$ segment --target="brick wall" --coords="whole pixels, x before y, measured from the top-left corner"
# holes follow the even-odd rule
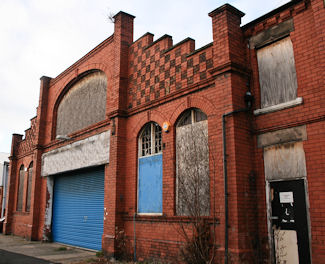
[[[309,213],[311,236],[311,243],[312,259],[313,263],[323,263],[324,249],[324,231],[324,219],[322,215],[324,211],[320,204],[323,196],[324,196],[323,189],[325,183],[321,176],[324,174],[324,162],[322,158],[325,152],[323,147],[324,123],[325,110],[324,105],[325,92],[324,87],[324,80],[321,72],[324,67],[324,40],[322,39],[324,35],[324,27],[319,27],[320,23],[324,23],[325,11],[322,1],[300,2],[276,13],[269,17],[261,20],[245,28],[245,36],[248,38],[281,22],[293,18],[294,30],[289,34],[293,45],[298,85],[297,96],[303,98],[303,104],[295,107],[263,115],[255,116],[253,122],[254,131],[256,135],[285,128],[295,127],[301,125],[307,125],[307,135],[308,139],[303,142],[306,159],[308,189],[307,194],[310,208]],[[255,142],[254,168],[256,176],[256,190],[258,214],[259,221],[258,226],[261,244],[263,240],[267,240],[267,228],[264,167],[263,160],[263,150],[256,148]],[[252,79],[251,84],[252,92],[255,96],[255,109],[260,108],[260,99],[257,62],[255,49],[247,49],[246,54],[252,70]]]
[[[174,45],[171,36],[166,35],[154,41],[150,32],[133,42],[133,16],[120,12],[115,17],[115,33],[55,78],[42,77],[39,104],[36,118],[32,119],[30,129],[26,130],[25,139],[18,135],[13,136],[10,166],[10,181],[7,218],[4,232],[41,240],[45,231],[45,212],[49,198],[45,178],[41,177],[41,154],[70,143],[55,140],[57,106],[71,83],[84,73],[97,68],[107,75],[107,99],[105,120],[70,134],[73,142],[107,130],[111,130],[110,163],[105,166],[105,215],[103,237],[103,251],[112,255],[118,247],[115,234],[116,227],[125,231],[129,254],[133,255],[134,239],[134,215],[137,210],[138,137],[140,131],[147,122],[153,121],[161,125],[167,120],[171,125],[170,131],[162,134],[163,148],[163,211],[161,216],[135,216],[136,251],[139,259],[160,258],[175,261],[184,240],[176,231],[183,218],[175,215],[175,158],[175,124],[182,113],[188,108],[200,108],[208,117],[210,184],[210,221],[216,219],[219,223],[215,227],[218,260],[223,258],[225,242],[224,237],[225,223],[222,122],[222,115],[231,111],[245,108],[243,97],[249,88],[256,99],[252,110],[260,108],[260,99],[256,50],[247,46],[249,38],[293,17],[294,29],[290,34],[294,52],[298,86],[298,96],[303,98],[303,104],[276,112],[255,116],[252,111],[233,114],[226,118],[226,129],[228,168],[229,218],[229,252],[232,258],[237,264],[245,259],[251,263],[269,259],[266,191],[262,149],[257,148],[256,137],[262,133],[306,124],[308,139],[303,143],[306,156],[311,229],[313,263],[322,263],[324,256],[325,225],[323,200],[325,196],[324,163],[324,84],[323,76],[324,62],[324,7],[321,0],[293,2],[245,26],[240,28],[241,12],[230,5],[225,5],[211,12],[213,31],[213,42],[199,49],[195,50],[195,41],[189,38]],[[31,209],[29,213],[16,211],[18,175],[21,164],[27,167],[30,161],[34,161],[34,173]]]

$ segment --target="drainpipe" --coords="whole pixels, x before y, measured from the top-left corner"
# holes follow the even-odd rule
[[[223,146],[223,156],[224,178],[224,185],[225,201],[224,199],[225,205],[224,203],[225,209],[225,259],[223,263],[228,264],[228,244],[229,240],[228,231],[229,216],[228,199],[228,185],[227,164],[227,156],[226,135],[226,117],[231,116],[237,113],[244,112],[248,112],[251,108],[253,101],[253,97],[250,91],[247,91],[244,97],[246,105],[246,108],[239,109],[223,114],[222,119],[222,124]]]
[[[133,259],[135,263],[136,261],[136,214],[135,212],[133,217],[134,229],[134,254]]]

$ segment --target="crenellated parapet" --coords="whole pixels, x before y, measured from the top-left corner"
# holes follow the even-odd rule
[[[14,156],[18,157],[27,155],[31,153],[35,147],[36,143],[35,138],[36,140],[36,131],[37,121],[37,117],[35,117],[31,119],[31,124],[30,128],[27,129],[26,128],[24,138],[21,134],[19,139],[18,137],[16,143],[14,150]]]
[[[150,102],[156,101],[181,90],[189,88],[196,85],[210,77],[209,70],[213,68],[213,63],[212,44],[209,44],[195,51],[195,39],[187,38],[173,46],[173,41],[171,36],[165,35],[153,42],[153,34],[147,33],[132,44],[129,50],[129,64],[128,87],[128,109],[130,110],[142,105],[148,104]]]

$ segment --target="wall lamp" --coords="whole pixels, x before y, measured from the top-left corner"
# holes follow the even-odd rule
[[[244,96],[244,100],[247,108],[250,109],[251,109],[252,106],[254,101],[254,97],[251,93],[250,91],[247,91]]]

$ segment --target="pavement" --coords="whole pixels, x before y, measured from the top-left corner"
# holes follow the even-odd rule
[[[0,234],[0,264],[40,264],[55,263],[68,264],[77,263],[81,261],[85,261],[89,259],[96,259],[96,252],[90,251],[56,243],[52,243],[36,241],[29,241],[17,236],[7,235]]]

